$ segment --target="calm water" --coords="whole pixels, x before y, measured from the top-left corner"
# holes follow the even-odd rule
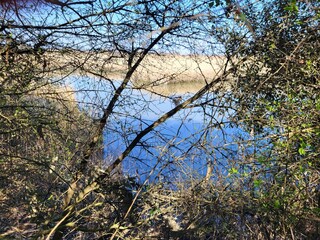
[[[227,123],[232,111],[230,110],[223,113],[216,108],[208,105],[212,103],[222,105],[223,98],[210,93],[197,102],[208,102],[202,106],[183,110],[145,136],[140,143],[123,163],[123,170],[126,174],[137,177],[143,180],[152,172],[151,179],[166,178],[183,178],[191,174],[201,176],[206,174],[208,161],[212,164],[216,170],[227,173],[229,163],[227,159],[235,159],[241,149],[234,142],[235,136],[249,137],[238,128]],[[104,156],[106,162],[112,162],[130,143],[140,131],[164,114],[176,106],[178,100],[185,100],[193,94],[187,92],[177,95],[173,91],[169,99],[143,90],[127,89],[122,94],[106,127],[104,134]],[[76,91],[76,95],[80,108],[85,110],[94,118],[98,119],[102,111],[106,107],[119,83],[118,81],[110,82],[93,78],[74,76],[67,79],[67,84],[71,85]]]

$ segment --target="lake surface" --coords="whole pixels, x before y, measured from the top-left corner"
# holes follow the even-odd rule
[[[250,136],[239,128],[230,124],[229,119],[234,111],[220,106],[228,106],[223,97],[213,93],[209,93],[197,101],[198,107],[184,109],[146,135],[125,160],[122,167],[125,174],[136,177],[142,181],[150,175],[150,181],[164,178],[173,179],[181,179],[192,176],[205,177],[209,164],[215,170],[227,175],[230,166],[236,164],[236,159],[242,149],[234,142],[238,137],[249,138]],[[111,162],[126,148],[139,132],[184,100],[191,96],[197,89],[192,92],[177,93],[173,91],[167,98],[144,90],[135,89],[131,86],[123,92],[104,131],[104,156],[106,163]],[[88,112],[93,119],[98,119],[109,102],[120,82],[116,81],[110,82],[91,77],[71,76],[65,82],[76,90],[76,96],[80,108]],[[193,89],[189,85],[188,89]],[[212,106],[214,104],[220,107]]]

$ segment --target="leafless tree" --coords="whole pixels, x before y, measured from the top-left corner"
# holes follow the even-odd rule
[[[317,64],[318,52],[310,52],[318,33],[315,25],[316,3],[301,3],[301,13],[297,12],[294,2],[276,5],[251,1],[172,1],[168,0],[146,1],[66,1],[41,0],[35,1],[5,1],[1,3],[1,45],[0,106],[1,136],[0,145],[1,183],[0,194],[1,214],[0,237],[59,239],[104,239],[135,238],[200,239],[243,238],[271,239],[301,236],[316,236],[316,210],[317,152],[311,146],[311,136],[317,136],[319,130],[315,125],[320,114],[309,102],[302,105],[313,113],[308,126],[296,130],[283,112],[302,121],[291,109],[301,109],[295,102],[287,102],[290,93],[285,91],[289,86],[298,91],[308,74],[316,77],[307,82],[316,107],[318,103],[317,85],[319,85]],[[288,19],[294,14],[300,15],[301,29],[313,34],[309,37],[296,31],[278,38],[275,32],[276,27],[293,26],[294,20],[286,22],[275,20],[270,25],[259,22],[270,17],[267,13]],[[313,218],[301,231],[293,228],[304,212]],[[300,173],[301,167],[309,171],[305,179]],[[278,160],[286,154],[284,149],[288,150],[285,164]],[[281,212],[297,219],[291,223]],[[295,159],[304,157],[304,164],[299,165]],[[299,83],[284,80],[295,76]],[[302,63],[310,67],[296,71]],[[302,210],[307,203],[311,211]],[[280,60],[276,64],[270,57]],[[264,13],[257,17],[260,8]],[[299,178],[300,186],[293,181]],[[302,141],[293,141],[295,136]],[[298,203],[293,209],[288,206]],[[275,198],[269,200],[267,194]],[[281,108],[278,103],[286,104]],[[291,188],[288,192],[281,189]]]

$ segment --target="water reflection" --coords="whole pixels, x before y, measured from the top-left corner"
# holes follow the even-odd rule
[[[123,171],[128,174],[137,176],[143,180],[152,171],[152,179],[181,177],[193,173],[203,176],[207,173],[207,166],[225,171],[226,158],[237,154],[238,146],[232,143],[234,134],[243,134],[242,130],[230,125],[225,125],[228,121],[231,112],[226,109],[222,112],[214,106],[216,100],[221,105],[224,100],[211,92],[198,101],[199,107],[184,109],[146,135],[123,163]],[[104,136],[104,158],[111,163],[131,142],[139,133],[154,121],[192,95],[190,92],[178,93],[172,92],[166,97],[162,94],[152,94],[145,90],[129,88],[123,92],[105,129]],[[116,81],[111,82],[87,77],[74,76],[67,79],[66,83],[75,89],[80,108],[84,110],[94,118],[99,118],[112,97],[120,82]],[[207,102],[202,106],[200,102]]]
[[[172,97],[171,99],[175,106],[178,106],[182,101],[182,96],[178,96],[176,97]]]

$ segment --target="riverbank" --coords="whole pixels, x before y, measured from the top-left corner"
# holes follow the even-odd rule
[[[218,74],[223,70],[226,59],[220,56],[200,56],[178,55],[165,54],[161,55],[151,54],[146,56],[137,69],[132,78],[133,81],[147,83],[165,83],[193,81],[208,81]],[[45,54],[46,61],[46,65],[56,69],[71,69],[77,67],[97,74],[102,73],[107,77],[111,79],[123,79],[128,69],[127,61],[127,57],[107,52],[103,53],[66,51],[52,51]]]

